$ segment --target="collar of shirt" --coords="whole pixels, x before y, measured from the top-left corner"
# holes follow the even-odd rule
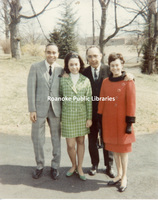
[[[99,78],[99,75],[101,64],[96,68],[97,77],[98,76]],[[91,69],[93,77],[94,79],[94,72],[95,68],[91,66]]]
[[[48,74],[49,72],[50,67],[49,69],[50,65],[52,68],[52,73],[54,69],[54,62],[51,66],[47,61],[48,60],[45,60],[45,64],[47,69]]]

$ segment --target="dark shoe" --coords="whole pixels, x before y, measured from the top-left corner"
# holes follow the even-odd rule
[[[89,175],[93,176],[94,175],[97,173],[98,167],[93,165],[89,172]]]
[[[59,171],[57,169],[51,168],[51,175],[52,179],[57,180],[59,176]]]
[[[118,190],[120,192],[124,192],[126,190],[127,186],[123,187],[125,186],[120,186]]]
[[[33,172],[32,177],[32,178],[36,179],[40,178],[43,172],[43,169],[39,169],[41,170],[37,169]]]
[[[105,170],[105,174],[109,176],[111,178],[115,178],[115,175],[113,169],[111,168],[112,169],[107,169]]]
[[[106,184],[109,186],[113,186],[117,184],[117,182],[118,184],[121,179],[118,180],[114,182],[115,181],[110,181]]]

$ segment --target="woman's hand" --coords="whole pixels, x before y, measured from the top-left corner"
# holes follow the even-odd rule
[[[92,120],[87,120],[86,123],[86,127],[89,128],[92,126]]]

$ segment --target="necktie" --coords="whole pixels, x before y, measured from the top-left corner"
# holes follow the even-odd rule
[[[49,74],[51,77],[52,73],[52,69],[51,68],[53,67],[49,66],[50,70],[49,68]]]
[[[98,79],[96,71],[96,69],[94,69],[94,80],[96,81]]]

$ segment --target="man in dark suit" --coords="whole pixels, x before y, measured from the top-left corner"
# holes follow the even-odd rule
[[[98,169],[99,159],[99,152],[96,143],[97,143],[99,127],[98,129],[98,119],[97,115],[98,105],[98,101],[94,98],[99,97],[101,88],[102,82],[105,78],[107,78],[109,73],[108,66],[101,64],[102,55],[98,46],[91,46],[87,49],[86,53],[87,59],[90,65],[84,70],[83,75],[84,75],[89,78],[92,88],[93,103],[92,106],[93,112],[92,121],[92,125],[90,129],[90,134],[88,135],[89,145],[89,151],[91,159],[92,167],[89,172],[90,175],[95,175]],[[109,177],[114,178],[113,165],[113,153],[108,151],[103,148],[104,163],[106,167],[106,171],[105,172]]]

